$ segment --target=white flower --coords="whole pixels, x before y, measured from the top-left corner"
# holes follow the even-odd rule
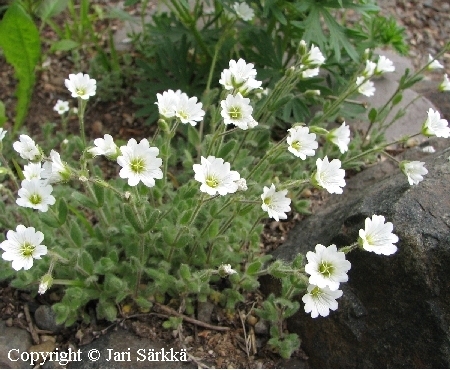
[[[223,85],[226,90],[237,89],[241,94],[245,94],[252,90],[261,87],[262,82],[255,79],[257,72],[254,68],[254,64],[250,63],[247,64],[242,58],[237,61],[233,60],[230,60],[229,65],[229,69],[224,69],[221,74],[221,78],[218,82]]]
[[[7,131],[2,128],[0,128],[0,143],[2,142],[7,132]]]
[[[309,67],[314,68],[316,68],[320,66],[325,62],[325,58],[318,47],[313,44],[312,44],[310,49],[309,51],[303,59],[302,57],[302,63]]]
[[[239,187],[236,181],[240,179],[240,174],[236,171],[230,171],[230,163],[226,162],[223,159],[210,156],[207,158],[201,157],[201,164],[194,164],[193,167],[195,174],[194,178],[202,184],[200,187],[200,191],[205,192],[210,195],[213,196],[217,194],[224,195],[231,193],[235,193]]]
[[[89,152],[94,156],[103,155],[113,160],[115,160],[120,153],[119,149],[115,143],[111,135],[105,133],[104,139],[98,138],[94,140],[95,147],[88,149],[88,153]]]
[[[341,153],[345,153],[348,149],[348,145],[350,141],[350,131],[349,126],[346,126],[344,121],[341,126],[338,128],[331,130],[329,134],[327,135],[327,139],[331,141],[334,144],[338,146]]]
[[[377,62],[375,70],[375,74],[377,74],[377,75],[389,72],[393,72],[395,71],[395,67],[392,61],[384,56],[380,56]]]
[[[448,123],[446,119],[441,119],[439,111],[435,111],[431,108],[427,112],[428,116],[427,119],[424,123],[421,131],[423,135],[430,136],[434,136],[446,138],[450,137],[450,128],[448,127]]]
[[[356,80],[356,84],[358,87],[358,92],[368,97],[373,96],[375,92],[375,87],[373,82],[369,80],[362,82],[366,79],[365,78],[364,76],[358,76]]]
[[[371,77],[374,73],[377,66],[377,64],[369,60],[367,60],[366,63],[365,70],[364,68],[363,75],[365,77]]]
[[[41,179],[41,174],[42,170],[43,170],[40,162],[36,162],[38,163],[28,163],[30,164],[24,166],[23,175],[26,180]]]
[[[19,198],[15,201],[19,206],[36,209],[42,212],[48,212],[48,206],[55,204],[55,198],[51,194],[53,189],[51,185],[45,184],[42,180],[38,179],[31,180],[22,180],[21,187],[18,191]]]
[[[287,142],[289,145],[288,150],[296,156],[302,158],[300,159],[305,160],[307,156],[313,156],[315,153],[315,151],[318,147],[318,143],[316,140],[316,134],[312,133],[309,133],[309,128],[307,127],[297,126],[292,128],[288,129],[289,135],[287,138]]]
[[[46,179],[50,183],[65,182],[69,180],[71,176],[71,172],[67,164],[61,160],[59,153],[51,149],[50,156],[51,161],[44,162],[43,166],[43,170],[41,173],[41,178]]]
[[[400,166],[401,171],[407,176],[408,181],[410,185],[415,185],[420,183],[423,179],[423,175],[427,175],[428,171],[424,166],[425,162],[415,161],[402,161],[399,166]]]
[[[233,8],[238,16],[240,18],[245,21],[250,21],[254,16],[254,12],[246,3],[242,3],[236,2],[233,4]]]
[[[336,299],[341,297],[343,293],[341,290],[331,291],[328,287],[323,288],[310,284],[307,289],[307,293],[302,297],[302,300],[305,304],[304,309],[306,313],[311,313],[311,317],[314,318],[318,317],[319,315],[324,317],[328,316],[331,310],[335,310],[339,307]]]
[[[57,112],[57,113],[61,115],[69,111],[69,102],[60,100],[57,100],[57,102],[54,107],[53,110]]]
[[[19,153],[20,156],[24,159],[32,161],[39,161],[42,156],[38,146],[35,143],[29,136],[25,135],[19,135],[19,141],[14,142],[13,145],[14,150]]]
[[[289,212],[291,210],[290,206],[291,200],[290,198],[286,197],[288,190],[283,190],[276,192],[275,186],[273,183],[270,188],[264,186],[263,190],[263,194],[261,196],[263,203],[261,208],[268,213],[269,217],[274,218],[277,222],[281,219],[287,219],[287,216],[285,212]]]
[[[317,76],[319,73],[319,68],[314,68],[312,69],[307,69],[302,71],[301,76],[303,79],[310,78]]]
[[[326,155],[322,161],[319,157],[316,162],[317,168],[316,172],[313,174],[312,178],[313,184],[326,189],[330,193],[342,194],[343,190],[342,189],[345,185],[345,170],[341,169],[341,161],[338,159],[333,159],[330,163]]]
[[[371,220],[368,216],[365,220],[365,228],[359,230],[359,235],[358,244],[362,246],[366,250],[377,254],[390,255],[396,252],[398,248],[393,244],[399,241],[397,235],[393,234],[393,225],[390,221],[385,223],[385,216],[373,215]]]
[[[246,131],[249,127],[249,124],[253,124],[254,120],[252,116],[253,108],[250,104],[250,99],[242,97],[241,93],[238,93],[234,96],[230,94],[226,99],[221,101],[221,108],[222,106],[221,115],[224,120],[224,124],[233,124]]]
[[[127,146],[120,146],[121,155],[117,159],[118,164],[122,167],[119,173],[120,178],[128,178],[128,185],[135,186],[141,181],[148,187],[153,187],[155,184],[155,179],[163,179],[163,173],[159,167],[162,165],[162,159],[157,157],[159,153],[159,149],[155,147],[151,147],[147,139],[142,139],[139,144],[133,138],[128,141]]]
[[[17,225],[16,231],[10,230],[7,233],[7,239],[0,244],[0,248],[5,251],[2,256],[3,259],[7,261],[12,261],[12,268],[17,271],[21,269],[27,270],[31,268],[33,264],[33,259],[41,259],[41,256],[47,254],[47,246],[39,244],[43,241],[44,237],[43,232],[36,231],[34,227],[29,227],[27,228],[23,225]]]
[[[422,148],[422,152],[427,153],[435,153],[435,151],[436,151],[434,147],[430,145],[426,146]]]
[[[88,74],[84,74],[80,72],[81,73],[75,74],[69,74],[69,79],[65,79],[65,85],[68,90],[72,93],[72,97],[78,97],[84,100],[88,100],[90,96],[94,96],[96,93],[96,80],[90,78]]]
[[[328,248],[318,243],[315,248],[316,252],[309,251],[306,255],[308,262],[305,266],[305,272],[310,274],[309,283],[316,285],[320,288],[328,286],[330,290],[334,291],[338,289],[341,282],[347,282],[348,280],[347,272],[351,267],[351,263],[345,259],[345,253],[337,251],[336,245],[332,244]]]
[[[163,92],[163,94],[157,94],[157,102],[154,104],[158,105],[158,109],[161,116],[168,118],[171,118],[175,116],[175,111],[179,100],[182,95],[185,95],[187,99],[187,95],[179,90],[175,92],[170,89],[167,91]]]
[[[445,74],[444,77],[443,81],[441,83],[438,88],[438,90],[442,92],[446,91],[450,91],[450,81],[447,74]]]
[[[188,98],[187,94],[181,94],[175,108],[175,114],[180,120],[184,124],[188,123],[194,126],[198,123],[197,122],[202,120],[205,114],[205,113],[202,109],[202,103],[197,103],[197,97]]]
[[[440,69],[445,67],[438,61],[436,60],[433,61],[434,58],[433,57],[430,53],[429,55],[428,62],[430,63],[427,68],[430,70],[436,69]]]
[[[230,264],[222,264],[219,268],[218,270],[219,274],[220,275],[224,277],[229,275],[236,274],[237,272],[236,270],[232,269]]]
[[[235,181],[238,187],[237,191],[244,191],[248,190],[247,184],[245,179],[243,178],[241,178]]]

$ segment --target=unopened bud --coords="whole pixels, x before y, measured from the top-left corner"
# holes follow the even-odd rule
[[[43,294],[51,287],[53,283],[53,279],[51,275],[49,274],[45,274],[41,279],[39,286],[38,291],[39,294]]]

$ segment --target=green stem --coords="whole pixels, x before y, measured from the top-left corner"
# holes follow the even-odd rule
[[[359,243],[357,242],[354,243],[348,246],[343,247],[339,249],[339,252],[343,252],[343,253],[347,254],[353,250],[357,249],[359,247]]]
[[[86,148],[86,143],[85,128],[84,115],[87,104],[87,100],[84,100],[79,97],[78,100],[78,116],[80,127],[80,133],[83,145],[83,148]]]
[[[192,224],[195,220],[199,213],[201,208],[205,202],[211,199],[212,198],[205,200],[205,196],[202,192],[201,197],[199,202],[198,202],[196,207],[190,218],[186,227],[188,230]],[[170,250],[168,258],[168,262],[171,262],[176,246],[176,244],[185,228],[183,227],[179,227],[175,238]]]
[[[249,174],[247,176],[247,182],[251,177],[262,164],[277,150],[278,150],[281,145],[283,144],[287,137],[287,134],[285,137],[278,142],[275,146],[268,150],[264,156],[260,160],[253,168]]]

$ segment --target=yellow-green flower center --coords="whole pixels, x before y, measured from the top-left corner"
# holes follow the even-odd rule
[[[301,146],[299,141],[294,141],[291,145],[294,149],[298,151],[299,150],[301,149]]]
[[[37,205],[41,203],[42,201],[42,197],[38,194],[34,194],[29,197],[29,200],[32,204]]]
[[[242,117],[242,113],[239,107],[231,107],[228,113],[229,113],[229,116],[233,119],[241,119]]]
[[[219,184],[219,180],[215,177],[213,175],[209,175],[209,177],[208,175],[205,181],[206,183],[209,187],[216,188]]]
[[[314,297],[316,298],[321,295],[321,291],[319,287],[317,286],[311,290],[310,294]]]
[[[178,116],[182,119],[186,120],[189,117],[187,113],[183,111],[179,111],[181,112],[178,112]]]
[[[333,273],[335,269],[333,266],[333,265],[326,261],[322,261],[319,265],[319,272],[323,275],[327,277],[330,277]]]
[[[31,257],[36,247],[33,245],[27,242],[26,242],[21,246],[20,251],[21,255],[24,257]]]
[[[133,172],[138,174],[143,172],[145,168],[145,161],[141,158],[135,158],[131,161],[130,165],[131,169]]]
[[[264,197],[263,203],[268,206],[270,206],[272,202],[272,201],[271,197],[266,197],[265,199]]]
[[[77,95],[81,96],[85,95],[86,91],[87,90],[83,87],[77,87],[75,90],[77,94]]]

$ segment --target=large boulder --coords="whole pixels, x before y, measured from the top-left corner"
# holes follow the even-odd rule
[[[450,166],[448,149],[427,157],[418,147],[405,155],[424,161],[429,172],[420,184],[413,186],[409,185],[404,175],[389,162],[385,162],[364,171],[350,180],[343,195],[331,197],[322,210],[299,224],[292,230],[285,243],[273,253],[276,258],[291,261],[296,254],[313,250],[316,244],[346,246],[356,241],[359,229],[364,228],[364,219],[374,214],[383,215],[394,224],[394,232],[399,238],[397,253],[391,256],[381,256],[361,250],[352,251],[347,257],[353,266],[349,272],[349,282],[341,285],[344,292],[343,297],[338,300],[339,308],[328,317],[313,319],[302,310],[288,322],[288,329],[301,335],[303,347],[310,357],[311,367],[332,368],[340,367],[353,368],[450,368]],[[444,147],[449,144],[442,139],[433,143]]]

